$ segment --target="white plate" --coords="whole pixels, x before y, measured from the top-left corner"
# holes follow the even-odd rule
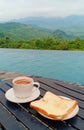
[[[9,89],[5,94],[6,99],[9,101],[16,103],[24,103],[29,102],[39,97],[40,93],[40,91],[37,87],[33,87],[33,92],[31,96],[27,98],[22,98],[22,99],[15,96],[14,93],[13,88]]]
[[[65,118],[62,120],[67,120],[72,118],[77,115],[77,114],[79,110],[79,106],[77,105],[73,111]],[[53,120],[57,120],[52,118],[51,118],[47,116],[40,112],[37,112],[46,118]],[[70,99],[68,98],[63,96],[59,96],[65,99]]]

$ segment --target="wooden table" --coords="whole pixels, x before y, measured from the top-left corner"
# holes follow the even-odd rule
[[[56,121],[48,119],[42,116],[34,110],[29,107],[29,103],[25,103],[21,104],[13,103],[6,100],[5,96],[5,92],[12,87],[12,80],[6,80],[2,82],[0,82],[0,130],[84,130],[84,88],[79,86],[80,85],[72,84],[66,82],[50,79],[40,77],[36,76],[31,76],[34,80],[39,82],[41,86],[40,88],[41,94],[39,98],[43,97],[46,91],[50,91],[56,94],[68,97],[74,99],[78,100],[79,104],[79,111],[78,116],[77,114],[74,118],[64,121]]]

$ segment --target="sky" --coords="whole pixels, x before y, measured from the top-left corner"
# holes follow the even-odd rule
[[[29,17],[65,17],[71,15],[84,15],[84,0],[0,0],[0,21],[7,21],[9,20],[22,18]]]

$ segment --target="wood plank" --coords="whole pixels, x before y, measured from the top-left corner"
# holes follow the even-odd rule
[[[77,98],[83,101],[84,101],[84,95],[81,94],[70,90],[66,89],[63,87],[56,85],[55,84],[48,81],[47,83],[40,81],[39,82],[46,85],[47,86],[51,87],[51,88],[55,88],[57,90],[67,94]],[[11,84],[7,83],[6,82],[7,86],[12,87]],[[3,84],[3,87],[5,87],[5,84]],[[55,87],[52,87],[53,85]],[[42,84],[42,86],[43,86],[43,85]],[[75,96],[73,96],[73,95],[74,95]]]
[[[67,128],[67,130],[71,128],[76,129],[78,128],[79,130],[81,127],[81,130],[83,126],[83,122],[82,117],[79,119],[80,118],[76,116],[76,117],[73,118],[73,122],[72,120],[71,122],[72,119],[69,120],[69,121],[65,121]],[[72,94],[71,96],[69,95],[64,92],[60,91],[61,90],[56,90],[56,88],[53,88],[50,84],[49,82],[49,85],[45,84],[44,83],[42,80],[40,91],[41,89],[41,95],[42,97],[44,93],[48,90],[49,90],[55,93],[59,94],[63,94],[63,96],[64,96],[68,95],[68,97],[72,97]],[[29,106],[27,107],[23,107],[27,109],[25,110],[27,110],[34,115],[43,122],[47,124],[48,126],[49,124],[49,127],[53,128],[51,129],[56,129],[58,127],[58,129],[62,128],[60,126],[59,128],[57,124],[57,127],[55,123],[55,126],[51,126],[53,125],[49,123],[48,118],[46,122],[46,119],[41,116],[31,109],[30,110]],[[80,115],[77,115],[80,116],[82,115],[82,112],[84,112],[83,109],[80,109],[80,113],[79,111]],[[81,100],[80,102],[80,106],[83,106],[84,104]],[[61,125],[64,129],[65,126],[64,123],[63,126]],[[81,126],[80,128],[79,124],[81,121]],[[68,127],[68,123],[70,126],[71,127]],[[5,90],[7,88],[4,88],[4,92]],[[51,119],[50,122],[52,122]],[[35,80],[38,81],[40,80]],[[79,121],[77,120],[81,120]],[[74,123],[75,122],[77,123]]]
[[[20,123],[12,116],[11,115],[1,104],[0,102],[0,121],[2,125],[3,123],[4,128],[7,130],[20,130],[18,129],[22,130],[26,130],[26,128],[22,125],[20,124],[22,123]]]
[[[67,97],[73,99],[77,100],[79,102],[79,106],[82,108],[84,108],[84,102],[79,99],[76,97],[75,97],[72,95],[65,92],[63,92],[57,89],[55,89],[42,83],[39,84],[41,84],[41,88],[44,90],[46,91],[44,92],[49,91],[50,91],[54,93],[55,94]]]
[[[82,118],[83,120],[84,118],[84,109],[81,109],[80,107],[79,111],[78,116]]]
[[[45,125],[39,120],[38,120],[29,113],[28,110],[26,112],[25,109],[21,108],[22,107],[14,103],[12,103],[10,102],[5,99],[4,94],[0,93],[0,100],[1,98],[0,102],[9,110],[7,111],[11,111],[9,112],[14,115],[16,118],[18,120],[24,124],[25,126],[26,127],[30,129],[31,130],[36,130],[34,129],[39,130],[39,129],[42,130],[49,130],[49,128]]]
[[[84,94],[84,86],[79,85],[77,84],[65,82],[60,81],[56,81],[56,83],[64,86],[73,90],[77,92],[81,92],[79,93]]]
[[[42,83],[39,84],[41,84],[41,88],[45,89],[44,93],[43,93],[44,95],[46,91],[48,90],[54,93],[59,95],[66,96],[69,98],[75,99],[78,100],[79,104],[80,107],[83,108],[84,108],[84,104],[82,100],[81,102],[80,100],[75,98],[70,95],[71,94],[61,92],[58,90],[46,85]],[[1,84],[1,86],[5,92],[6,91],[8,90],[8,87],[7,88],[5,83],[5,86],[3,83],[3,87]],[[8,86],[8,84],[6,85]],[[10,84],[9,83],[9,85],[10,85]],[[43,95],[42,95],[42,96],[43,96]]]
[[[34,115],[38,119],[47,124],[46,125],[49,125],[49,127],[54,129],[58,127],[60,129],[60,125],[59,125],[60,123],[58,125],[54,124],[54,127],[52,123],[50,124],[50,123],[48,123],[48,119],[46,120],[46,122],[45,122],[45,118],[41,116],[39,114],[37,114],[37,112],[31,114],[34,114]],[[2,96],[3,97],[2,99],[2,103],[5,102],[7,108],[8,108],[8,110],[12,111],[12,108],[13,110],[16,111],[16,107],[14,108],[14,106],[16,106],[16,104],[13,105],[13,106],[11,106],[12,103],[9,102],[7,101],[6,103],[5,99],[3,99],[4,97]],[[63,129],[64,130],[64,126],[66,126],[66,130],[70,130],[71,128],[69,125],[66,125],[63,123],[61,124],[61,129]],[[21,110],[21,108],[18,108],[19,110],[16,114],[14,112],[13,113],[16,116],[19,112],[20,111],[21,114],[20,114],[20,118],[21,118],[21,115],[22,115],[22,118],[23,118],[23,114],[24,114],[25,117],[27,116],[22,112],[23,110]],[[31,109],[28,106],[27,102],[26,105],[27,106],[26,109],[28,112]],[[76,130],[73,127],[72,130]],[[27,121],[25,124],[30,121]],[[39,130],[39,129],[37,129],[37,127],[36,128],[37,130]],[[11,107],[9,108],[9,107]],[[34,124],[32,123],[32,124]],[[23,104],[24,105],[24,104]],[[31,111],[30,111],[31,112]],[[22,114],[23,113],[23,114]],[[28,115],[27,115],[28,116]],[[40,117],[40,118],[39,117]],[[19,120],[20,120],[20,119]],[[25,120],[25,119],[24,119]],[[27,120],[27,119],[26,119]],[[28,119],[29,120],[29,119]],[[22,122],[23,122],[23,121]],[[29,125],[29,124],[28,124]],[[35,129],[35,128],[34,128]],[[41,128],[40,128],[41,129]],[[43,128],[44,129],[44,128]]]
[[[52,82],[57,84],[60,85],[64,86],[66,88],[73,90],[77,92],[81,92],[79,93],[84,94],[84,87],[83,86],[81,87],[80,85],[68,83],[69,82],[65,82],[53,79],[43,78],[36,78],[34,77],[35,80],[40,80],[44,82]]]
[[[68,124],[69,123],[76,128],[80,130],[84,130],[84,120],[78,119],[77,118],[79,117],[75,117],[70,120],[67,120]]]
[[[76,90],[74,90],[74,85],[68,84],[70,83],[63,82],[59,84],[55,84],[57,83],[55,81],[57,80],[52,80],[45,78],[39,78],[40,80],[40,82],[42,82],[46,84],[51,86],[52,87],[53,86],[55,88],[59,88],[57,89],[64,91],[62,92],[67,92],[68,90],[68,93],[72,92],[73,95],[80,98],[80,99],[84,101],[84,93],[83,95],[84,91],[84,88],[81,88],[77,86],[76,85]],[[80,88],[81,92],[82,90],[82,93],[80,93],[79,89],[77,92],[77,88]],[[39,81],[37,77],[36,79],[34,76],[35,81]],[[11,80],[7,82],[10,82],[10,85],[12,85],[12,81]],[[60,80],[59,82],[61,82]],[[65,83],[65,87],[64,85]],[[66,85],[67,83],[67,87]],[[6,81],[5,80],[5,82],[6,82]],[[63,83],[63,84],[62,85],[62,83]],[[71,91],[71,90],[72,90],[73,91]]]
[[[46,86],[43,84],[42,83],[41,87],[46,89],[46,90],[42,90],[40,87],[42,97],[48,89],[49,90],[53,92],[54,93],[61,95],[66,96],[66,94],[62,93],[61,93],[57,90],[55,88],[55,90],[48,86]],[[9,85],[10,87],[9,88],[12,86],[8,83],[4,85],[3,83],[1,86],[4,90],[5,92],[8,88]],[[79,114],[78,115],[82,118],[84,118],[84,110],[80,108],[80,110],[83,112],[79,112]],[[81,107],[84,103],[79,101],[79,105],[81,105]],[[73,98],[72,97],[67,95],[69,98]],[[48,88],[46,88],[46,87],[47,87]]]
[[[37,80],[40,82],[51,87],[61,91],[65,93],[67,93],[74,96],[74,97],[78,98],[83,101],[84,101],[84,94],[80,94],[80,93],[73,90],[69,88],[65,88],[63,85],[59,85],[54,82],[52,82],[49,80],[45,80],[45,82],[42,78],[41,80]],[[83,91],[84,91],[84,90],[83,89]]]
[[[67,120],[65,121],[67,125],[69,125],[72,126],[73,128],[75,127],[77,129],[77,126],[78,128],[83,128],[81,126],[79,126],[79,123],[76,123],[75,125],[73,121],[72,122],[67,122]],[[56,125],[55,126],[53,125],[53,126],[52,125],[53,123],[50,123],[48,121],[45,120],[45,118],[43,116],[41,120],[48,124],[50,127],[54,127],[55,128],[55,127],[58,127]],[[78,122],[78,121],[76,121],[76,120],[80,120],[81,123],[83,127],[83,122],[84,122],[84,120],[83,119],[84,117],[80,117],[80,118],[76,116],[73,119],[75,118],[75,122]],[[32,112],[31,109],[26,107],[26,109],[29,109],[29,111],[31,111],[32,113],[35,114],[36,117],[38,118],[41,118],[41,117],[38,117],[39,115],[36,113],[36,111],[33,110]],[[83,115],[83,113],[81,113]],[[79,115],[79,114],[78,114]],[[71,119],[72,120],[72,119]],[[52,121],[51,121],[52,122]],[[48,122],[48,123],[47,123]],[[48,123],[49,123],[49,124]],[[59,124],[60,124],[60,123]],[[51,125],[50,124],[51,124]],[[61,127],[60,128],[61,128]]]
[[[20,104],[27,109],[27,110],[31,112],[31,114],[32,114],[37,118],[39,119],[47,125],[50,126],[48,127],[54,130],[56,129],[61,130],[66,130],[64,129],[69,130],[77,130],[75,128],[69,125],[69,122],[67,125],[66,122],[58,121],[50,120],[42,116],[33,109],[29,108],[27,104]]]
[[[4,92],[4,93],[13,86],[10,87],[6,84],[5,83],[1,83],[0,86],[0,87]]]

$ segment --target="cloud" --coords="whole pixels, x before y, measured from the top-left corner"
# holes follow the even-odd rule
[[[0,0],[0,20],[6,20],[19,18],[24,17],[35,16],[52,17],[65,16],[77,14],[84,14],[84,0]]]

